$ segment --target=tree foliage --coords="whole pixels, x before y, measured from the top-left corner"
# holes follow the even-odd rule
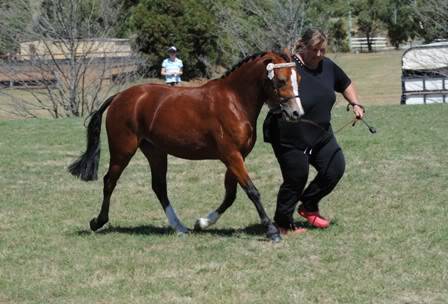
[[[391,43],[397,50],[400,44],[414,38],[416,34],[418,23],[414,14],[413,13],[415,9],[414,0],[389,0],[387,4],[387,8],[385,12],[383,12],[382,20],[386,25],[389,38]]]
[[[2,27],[0,35],[0,53],[12,52],[17,49],[18,42],[31,38],[27,36],[32,25],[34,34],[49,38],[54,37],[95,37],[101,29],[109,28],[108,36],[132,38],[135,49],[143,54],[155,75],[159,74],[161,62],[167,55],[167,48],[174,44],[179,50],[178,56],[184,61],[184,78],[211,76],[213,70],[217,65],[230,66],[242,58],[255,52],[270,49],[292,48],[304,29],[311,26],[323,29],[329,36],[330,48],[335,51],[348,51],[348,11],[352,13],[353,33],[370,39],[375,36],[387,34],[392,45],[399,48],[400,44],[416,37],[421,37],[426,41],[448,37],[447,0],[265,0],[162,0],[69,0],[12,1],[0,0],[0,6],[5,12],[14,8],[14,17],[3,16],[0,21]],[[55,28],[57,13],[64,10],[58,3],[75,3],[82,17],[72,27]],[[117,10],[121,12],[112,19],[103,18],[103,11]],[[40,10],[34,12],[27,6],[36,7],[36,3],[41,5]],[[74,21],[75,16],[68,15],[63,18]],[[48,19],[48,24],[41,23]]]
[[[381,19],[386,1],[387,0],[360,0],[353,3],[354,13],[357,17],[358,30],[363,36],[367,38],[368,50],[372,52],[372,38],[377,34],[381,27],[382,22]]]
[[[448,39],[448,1],[444,0],[426,0],[424,1],[419,1],[418,5],[414,6],[413,16],[415,16],[418,26],[416,30],[419,36],[423,38],[425,42],[429,42],[433,41],[437,39]]]
[[[19,46],[20,38],[21,33],[25,32],[30,20],[32,19],[32,13],[29,9],[29,3],[22,1],[15,2],[15,3],[8,0],[0,0],[0,12],[8,12],[8,14],[3,14],[2,18],[0,18],[0,54],[12,53],[16,52]]]
[[[185,62],[184,67],[184,75],[186,78],[194,76],[206,76],[210,73],[209,69],[212,63],[217,61],[219,52],[217,47],[218,35],[216,20],[211,13],[211,2],[204,0],[185,0],[183,1],[171,0],[160,1],[156,0],[142,0],[139,4],[132,8],[129,20],[129,30],[133,35],[136,48],[146,56],[152,68],[156,71],[160,70],[162,60],[167,56],[167,48],[173,44],[179,49],[178,56]]]
[[[219,24],[220,29],[230,41],[227,48],[223,48],[230,54],[233,54],[233,62],[236,58],[240,58],[259,51],[272,49],[277,50],[287,47],[291,48],[300,35],[303,27],[305,2],[289,0],[273,1],[248,0],[246,1],[233,1],[231,5],[224,1],[216,3],[216,11],[220,21]]]

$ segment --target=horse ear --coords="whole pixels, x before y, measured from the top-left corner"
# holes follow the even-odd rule
[[[263,64],[266,66],[267,76],[271,81],[274,77],[275,76],[274,71],[274,65],[273,60],[272,58],[268,58],[263,60]]]
[[[292,53],[290,49],[286,47],[284,48],[283,49],[283,53],[285,54],[290,58],[292,57]]]
[[[266,65],[267,67],[268,64],[273,62],[273,59],[272,58],[268,58],[264,60],[263,61],[264,65]]]

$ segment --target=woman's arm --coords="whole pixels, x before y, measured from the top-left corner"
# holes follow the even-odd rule
[[[360,103],[358,102],[358,98],[356,90],[352,82],[345,90],[342,94],[343,94],[344,98],[353,106],[353,111],[355,114],[356,118],[360,119],[363,118],[364,114],[364,109]]]

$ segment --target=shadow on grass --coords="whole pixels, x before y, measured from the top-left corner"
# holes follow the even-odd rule
[[[301,228],[305,228],[309,230],[324,231],[328,229],[334,228],[338,226],[338,221],[335,219],[331,219],[331,223],[329,227],[325,229],[317,228],[305,221],[306,222],[300,221],[302,222],[295,221],[295,226]]]
[[[166,235],[175,234],[174,230],[167,226],[163,227],[151,225],[142,225],[131,227],[113,226],[109,224],[107,227],[101,229],[94,234],[106,234],[117,233],[133,235]],[[190,229],[190,233],[193,234],[203,235],[207,234],[220,236],[227,237],[233,237],[240,234],[253,235],[264,236],[266,229],[263,225],[259,224],[253,224],[243,228],[239,229],[229,228],[211,228],[204,230],[196,230]],[[75,231],[75,235],[84,236],[91,235],[93,231],[86,229]]]
[[[107,234],[116,233],[134,235],[169,235],[176,233],[168,226],[161,227],[148,224],[131,227],[113,226],[109,224],[106,227],[94,233],[97,234]],[[265,237],[266,229],[262,224],[252,224],[246,227],[237,229],[233,228],[210,228],[203,230],[190,230],[190,234],[205,235],[214,235],[222,237],[237,237],[242,235],[257,236]],[[311,225],[306,222],[295,222],[295,226],[313,230],[321,230],[311,226]],[[91,235],[92,231],[85,229],[76,231],[75,234],[82,236]],[[332,225],[337,225],[337,223],[333,220]]]
[[[98,234],[104,234],[117,233],[135,235],[163,235],[174,234],[173,230],[169,227],[162,227],[150,225],[142,225],[133,227],[129,227],[115,226],[108,224],[106,226],[95,232],[88,229],[79,230],[75,233],[80,236],[89,235],[93,233]]]

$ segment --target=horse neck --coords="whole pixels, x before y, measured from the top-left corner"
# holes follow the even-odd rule
[[[266,71],[265,70],[265,65],[257,61],[246,63],[243,67],[239,68],[226,77],[224,80],[240,97],[239,101],[241,106],[244,108],[250,121],[255,125],[262,107],[267,98],[266,94],[264,93],[263,86]]]

